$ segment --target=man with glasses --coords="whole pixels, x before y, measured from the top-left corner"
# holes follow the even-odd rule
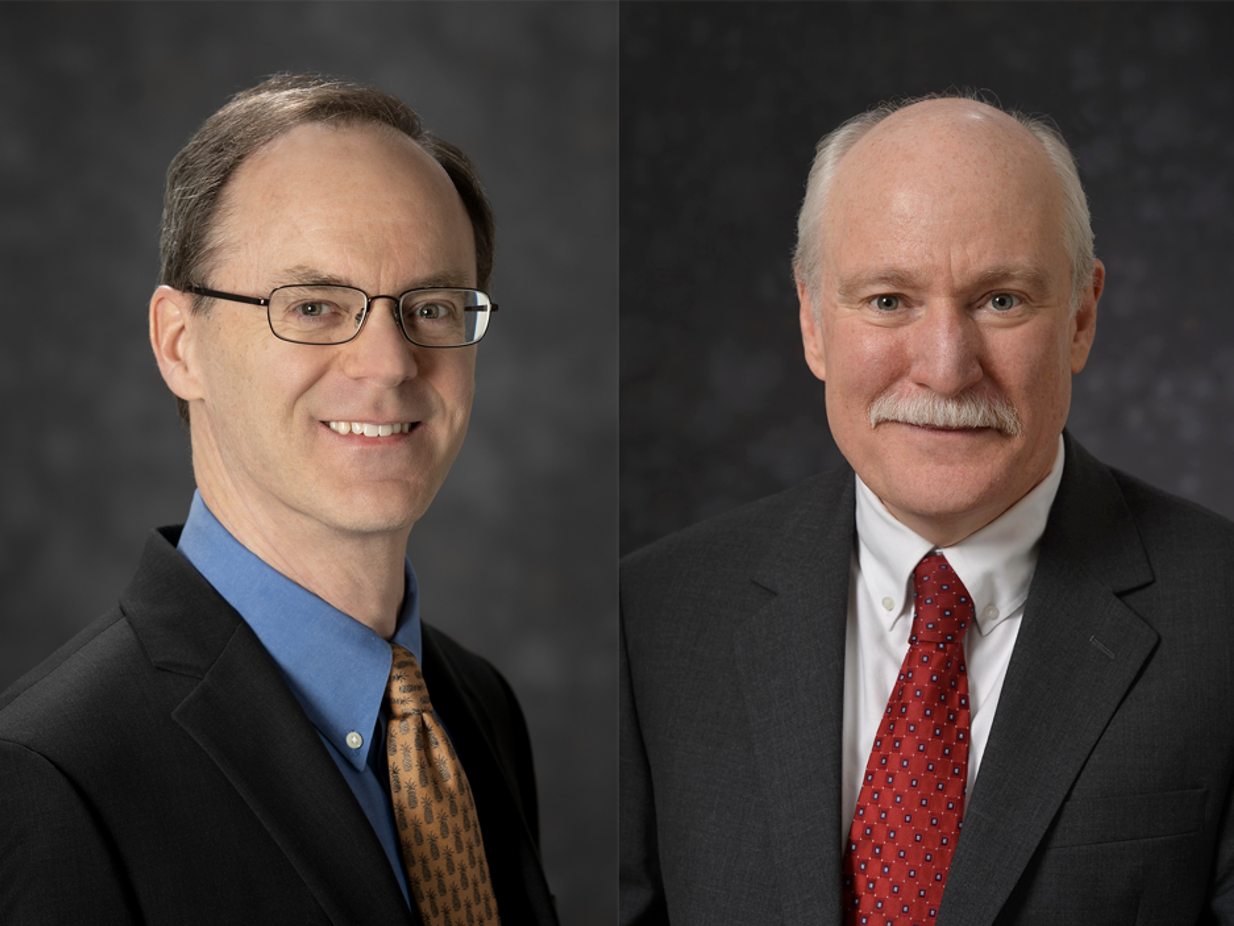
[[[204,124],[170,166],[161,240],[162,280],[150,303],[150,334],[156,360],[190,430],[197,490],[184,528],[155,531],[121,604],[4,695],[0,708],[0,919],[28,922],[544,923],[557,922],[539,861],[535,787],[527,731],[513,692],[493,667],[420,619],[415,576],[404,556],[408,534],[436,494],[463,442],[472,402],[476,348],[492,314],[493,219],[482,186],[464,153],[424,130],[412,109],[377,89],[341,81],[281,75],[237,96]]]

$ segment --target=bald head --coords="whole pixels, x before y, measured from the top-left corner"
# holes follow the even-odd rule
[[[849,120],[819,142],[798,224],[798,240],[794,263],[796,275],[807,290],[817,293],[825,251],[842,231],[834,220],[840,202],[851,203],[878,197],[900,211],[913,207],[914,183],[935,200],[954,196],[956,209],[993,208],[1000,190],[1015,185],[1043,209],[1054,213],[1060,241],[1069,256],[1073,312],[1093,275],[1092,235],[1087,205],[1071,153],[1057,131],[1045,122],[964,98],[930,98],[896,105],[888,104]]]
[[[932,195],[951,196],[972,207],[980,207],[982,194],[1004,185],[1021,185],[1052,204],[1061,202],[1060,188],[1044,148],[1034,135],[1009,116],[982,103],[966,100],[945,99],[921,102],[887,117],[859,139],[838,163],[832,181],[822,228],[825,236],[835,235],[836,229],[830,227],[840,205],[872,196],[891,197],[899,209],[912,209],[918,188],[927,188]]]

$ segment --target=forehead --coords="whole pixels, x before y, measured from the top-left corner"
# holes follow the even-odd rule
[[[916,112],[912,106],[877,125],[844,156],[837,168],[824,219],[823,263],[833,269],[852,262],[945,265],[954,270],[1021,259],[1039,262],[1065,258],[1061,189],[1047,154],[1037,138],[1005,114],[967,101],[936,101],[961,104]]]
[[[306,124],[287,131],[242,163],[224,191],[217,228],[222,263],[251,257],[321,264],[324,251],[341,264],[372,259],[384,263],[463,260],[468,270],[474,270],[473,234],[464,205],[444,169],[414,141],[389,127],[373,124],[344,125]]]

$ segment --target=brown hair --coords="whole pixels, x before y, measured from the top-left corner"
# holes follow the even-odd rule
[[[388,126],[412,139],[444,168],[464,204],[472,225],[476,255],[477,287],[487,291],[491,286],[495,246],[495,226],[491,208],[475,168],[460,149],[428,132],[417,113],[399,99],[375,87],[341,78],[281,73],[237,94],[222,108],[210,116],[174,158],[168,170],[160,237],[160,283],[182,291],[191,285],[204,285],[221,245],[216,234],[220,206],[227,183],[244,161],[277,137],[299,125],[314,123],[348,124],[369,122]],[[184,421],[188,423],[188,404],[177,397],[177,406]],[[199,310],[205,301],[194,299],[193,310]]]

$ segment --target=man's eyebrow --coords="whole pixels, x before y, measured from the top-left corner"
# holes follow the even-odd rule
[[[277,279],[281,281],[278,285],[329,285],[359,288],[352,280],[322,271],[307,265],[299,265],[287,269],[278,274]],[[397,294],[414,289],[441,288],[472,288],[471,273],[463,270],[448,270],[418,278],[414,278],[401,284]]]
[[[840,279],[838,284],[837,295],[841,301],[848,301],[882,291],[914,289],[918,281],[917,277],[910,272],[896,269],[889,269],[866,274],[860,274]]]
[[[1049,288],[1052,278],[1050,273],[1040,266],[1029,264],[991,267],[983,271],[972,282],[973,288],[982,288],[1003,283],[1012,283],[1032,290],[1041,291]]]
[[[324,285],[351,286],[352,284],[343,278],[323,272],[307,265],[298,265],[283,271],[277,275],[276,279],[281,286],[294,285]]]
[[[414,280],[402,289],[447,288],[473,288],[475,284],[472,281],[473,274],[466,271],[450,270]]]

